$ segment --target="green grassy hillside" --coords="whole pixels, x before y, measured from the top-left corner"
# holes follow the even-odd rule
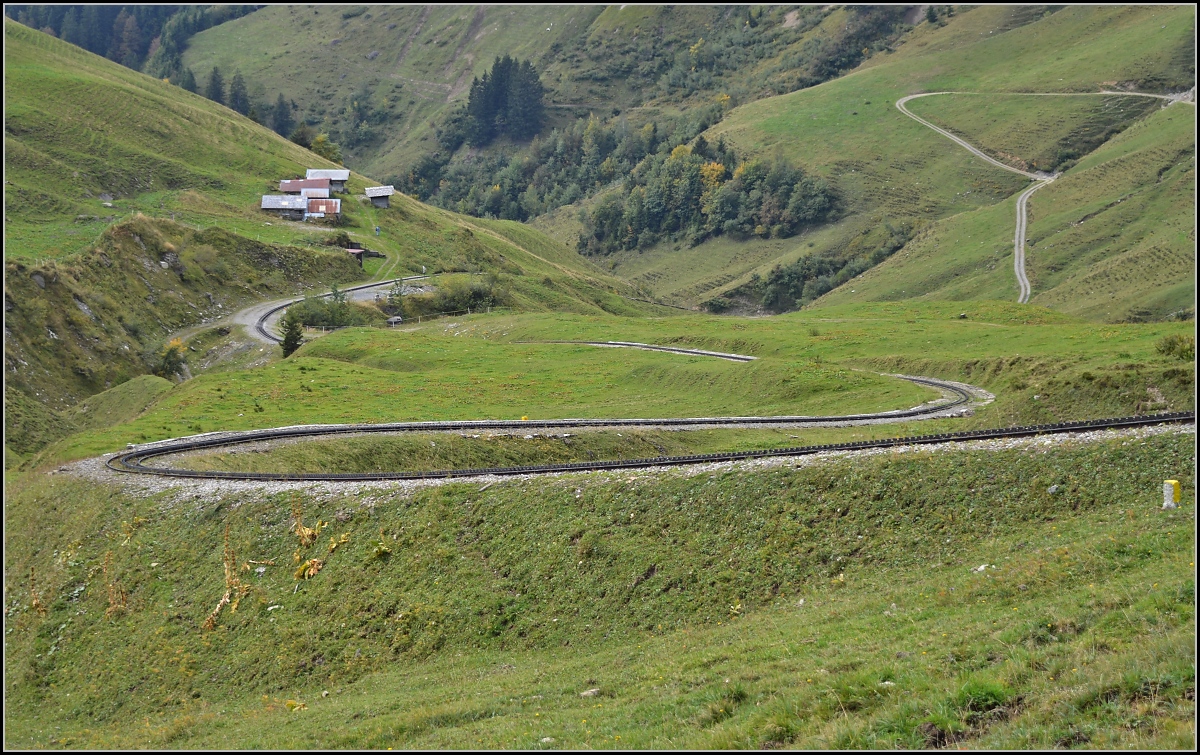
[[[206,374],[181,384],[131,421],[74,435],[47,449],[30,467],[117,450],[132,442],[145,442],[200,432],[330,422],[599,417],[652,417],[775,414],[831,414],[906,408],[937,396],[933,392],[877,373],[918,374],[970,382],[997,395],[971,417],[823,432],[807,430],[678,441],[693,448],[788,446],[839,437],[863,438],[1113,416],[1193,407],[1194,364],[1157,351],[1163,337],[1190,333],[1187,323],[1100,326],[1041,308],[1007,303],[900,303],[817,309],[775,318],[740,321],[711,316],[644,318],[562,314],[482,315],[391,330],[347,329],[311,342],[286,361],[259,368]],[[649,342],[758,356],[752,364],[635,350],[543,343],[552,340]],[[446,449],[431,456],[428,465],[445,467],[471,455]],[[337,453],[325,457],[331,472],[339,465]]]
[[[373,176],[404,173],[423,154],[438,150],[436,130],[444,115],[466,100],[469,84],[503,54],[534,61],[547,88],[549,126],[563,126],[592,111],[602,118],[619,111],[636,111],[651,104],[675,109],[681,101],[708,101],[720,92],[744,101],[797,87],[796,78],[809,72],[813,48],[839,41],[847,27],[845,10],[809,7],[679,6],[465,6],[410,7],[341,6],[334,8],[267,7],[194,36],[183,60],[203,82],[216,65],[227,74],[241,69],[253,98],[273,103],[280,92],[298,105],[295,115],[337,133],[352,166]],[[704,54],[698,67],[685,57],[696,45]]]
[[[1194,155],[1195,109],[1181,105],[1157,110],[1085,157],[1030,200],[1026,266],[1034,291],[1032,302],[1099,320],[1157,319],[1194,309]],[[821,299],[828,304],[921,297],[934,299],[1015,298],[1011,251],[1015,198],[998,205],[948,218],[927,229],[892,258]],[[981,134],[980,141],[987,145],[989,134]]]
[[[430,123],[438,119],[453,102],[464,101],[473,76],[480,75],[500,55],[539,59],[555,45],[586,30],[602,8],[557,6],[530,8],[472,6],[342,6],[332,7],[268,6],[245,17],[194,36],[183,61],[204,82],[215,64],[228,74],[241,69],[252,95],[273,103],[280,92],[300,106],[296,118],[337,119],[339,109],[365,85],[373,106],[386,113],[386,126],[375,126],[382,140],[359,158],[361,150],[347,147],[357,170],[374,175],[392,175],[437,145]],[[601,99],[554,81],[562,102],[603,104]]]
[[[260,194],[275,191],[277,179],[332,165],[230,110],[6,19],[6,234],[6,384],[56,411],[150,370],[160,346],[176,331],[231,314],[238,307],[316,287],[363,281],[368,275],[329,243],[336,229],[388,256],[375,275],[454,271],[494,273],[516,309],[641,313],[655,308],[625,299],[631,288],[530,229],[477,222],[397,196],[388,210],[375,209],[360,194],[373,181],[354,173],[339,228],[280,221],[258,211]],[[14,451],[25,454],[61,434],[63,423],[31,408],[9,414]],[[19,415],[34,425],[20,428],[13,423]]]
[[[1088,743],[1101,746],[1189,749],[1194,739],[1194,479],[1194,438],[1188,435],[993,452],[888,455],[766,470],[716,470],[696,475],[577,476],[404,491],[373,489],[330,494],[131,495],[120,488],[63,475],[32,478],[6,489],[6,745],[10,747],[624,747],[933,746],[1046,747]],[[1183,482],[1185,509],[1175,514],[1154,512],[1164,476]],[[298,545],[293,518],[309,526],[330,522],[312,545]],[[232,580],[238,602],[201,627]],[[295,578],[296,562],[317,558],[323,566],[311,579]]]
[[[773,265],[811,254],[845,255],[854,238],[886,222],[918,232],[943,219],[929,234],[944,249],[952,246],[966,225],[981,232],[990,257],[984,266],[1011,267],[1011,225],[999,219],[1011,215],[1012,200],[1025,180],[989,166],[896,110],[893,103],[903,95],[924,91],[1094,91],[1119,84],[1144,86],[1154,91],[1184,89],[1192,83],[1186,64],[1195,14],[1184,8],[1067,8],[1012,29],[1013,16],[1026,10],[985,5],[956,15],[944,26],[921,24],[893,54],[875,56],[853,73],[813,88],[740,106],[708,133],[710,140],[722,135],[753,154],[780,154],[828,178],[840,191],[847,216],[838,227],[789,241],[751,242],[742,257],[695,281],[676,271],[708,269],[708,246],[721,258],[720,241],[687,250],[661,249],[617,261],[616,271],[652,288],[658,279],[666,282],[663,292],[694,302],[736,290],[754,291],[750,275],[766,277]],[[1074,149],[1078,158],[1106,137],[1145,116],[1145,102],[1130,100],[1123,106],[1105,98],[993,98],[981,109],[973,100],[931,97],[913,102],[914,112],[944,113],[946,126],[979,137],[984,147],[1027,163],[1060,159]],[[889,287],[907,295],[941,289],[956,271],[957,259],[924,255],[920,284],[903,281]],[[1152,185],[1134,182],[1103,200],[1104,189],[1077,197],[1082,205],[1105,204],[1139,188],[1146,188],[1145,216],[1174,217],[1174,192],[1153,195]],[[1124,239],[1098,254],[1087,254],[1085,243],[1071,244],[1068,254],[1083,258],[1068,273],[1079,277],[1102,272],[1108,260],[1135,249],[1135,242]],[[1003,284],[1000,271],[994,283],[945,296],[1007,298],[1016,283]],[[1155,152],[1180,154],[1182,127],[1158,133]],[[1127,305],[1074,309],[1102,319],[1119,319],[1129,313]],[[1119,293],[1126,302],[1146,297],[1136,283]],[[853,285],[839,289],[837,301],[854,300]],[[990,231],[979,227],[979,214],[996,216]],[[1165,295],[1173,306],[1188,294]],[[1059,307],[1063,297],[1045,299]]]

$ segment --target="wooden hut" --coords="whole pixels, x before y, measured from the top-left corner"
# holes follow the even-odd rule
[[[369,187],[365,189],[365,195],[371,199],[373,205],[378,208],[389,208],[389,197],[395,192],[394,186],[390,185],[385,186]]]

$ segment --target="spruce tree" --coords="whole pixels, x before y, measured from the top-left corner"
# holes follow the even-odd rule
[[[60,38],[67,42],[86,49],[87,37],[86,30],[82,27],[79,14],[78,9],[72,6],[65,15],[61,31]]]
[[[101,27],[101,7],[96,5],[85,5],[81,17],[80,24],[83,31],[83,47],[93,53],[102,54],[106,48],[106,44]]]
[[[194,74],[190,68],[185,68],[180,76],[179,82],[179,86],[185,90],[192,93],[196,93],[198,89],[197,83]]]
[[[230,108],[242,115],[248,115],[250,108],[250,103],[244,79],[239,69],[235,73],[229,87],[229,97],[228,104]]]
[[[113,40],[117,46],[118,54],[115,60],[125,66],[135,70],[139,68],[142,43],[142,35],[136,17],[129,14],[119,34],[119,38]]]
[[[294,125],[290,106],[281,92],[277,99],[272,116],[272,129],[282,136],[287,136],[292,132]]]
[[[223,79],[218,67],[214,66],[205,91],[205,97],[220,104],[225,104],[225,89]]]
[[[122,7],[113,24],[111,33],[108,39],[108,45],[106,57],[119,63],[122,52],[121,45],[124,34],[126,22],[131,17],[126,9]]]
[[[281,343],[281,347],[284,358],[288,357],[298,349],[302,345],[303,331],[302,325],[298,317],[293,316],[289,313],[284,319],[283,338]]]

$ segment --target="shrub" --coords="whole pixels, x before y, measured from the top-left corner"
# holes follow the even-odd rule
[[[177,338],[170,341],[159,354],[159,358],[154,370],[154,374],[168,379],[181,371],[186,363],[182,341]]]
[[[1161,354],[1168,357],[1173,357],[1185,361],[1195,361],[1195,353],[1196,340],[1194,335],[1186,334],[1172,334],[1163,337],[1156,343],[1156,350]]]

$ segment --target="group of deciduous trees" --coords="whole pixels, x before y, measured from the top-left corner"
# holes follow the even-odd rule
[[[648,155],[658,152],[668,153],[676,146],[690,141],[720,118],[721,106],[717,103],[693,109],[678,118],[652,121],[636,128],[623,119],[602,120],[592,116],[533,139],[527,147],[494,148],[476,155],[470,160],[450,162],[449,157],[461,141],[455,143],[456,136],[444,130],[439,133],[440,151],[421,157],[407,173],[388,179],[398,188],[422,200],[466,214],[523,221],[589,196],[629,173]]]
[[[805,226],[825,221],[835,206],[833,193],[823,180],[809,176],[782,160],[741,162],[723,142],[712,147],[700,136],[693,145],[678,145],[668,154],[657,153],[644,159],[625,181],[621,189],[605,195],[591,212],[583,215],[585,230],[580,239],[579,250],[586,254],[605,254],[624,249],[646,248],[664,238],[682,239],[693,245],[711,237],[726,234],[738,237],[789,237]]]

